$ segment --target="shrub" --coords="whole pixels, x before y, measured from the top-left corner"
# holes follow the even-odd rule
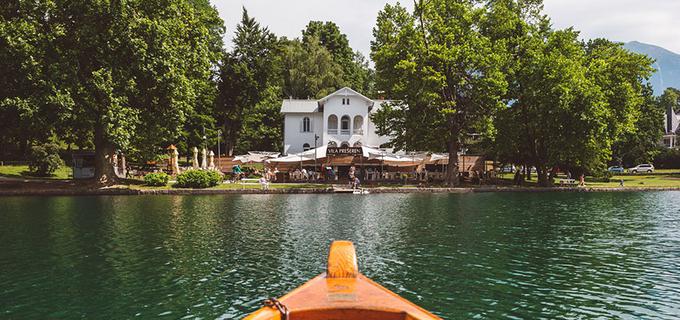
[[[156,173],[150,173],[144,176],[144,180],[146,185],[149,186],[163,186],[167,185],[168,181],[169,181],[170,177],[169,175],[163,172],[158,172]]]
[[[654,166],[658,169],[680,169],[680,149],[665,149],[658,154],[655,158],[653,162]]]
[[[64,165],[64,162],[59,155],[59,145],[52,143],[47,143],[42,145],[38,145],[31,147],[29,158],[29,170],[32,175],[39,176],[51,176],[60,166]]]
[[[177,176],[177,182],[174,186],[181,188],[205,188],[212,187],[218,185],[222,180],[222,176],[220,172],[214,171],[193,170],[189,170],[182,173]]]

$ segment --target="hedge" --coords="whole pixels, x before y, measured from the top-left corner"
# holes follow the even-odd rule
[[[167,174],[163,172],[157,172],[155,173],[150,173],[144,176],[144,180],[146,185],[149,186],[165,186],[169,182],[170,176]]]
[[[217,171],[189,170],[182,173],[177,176],[177,183],[173,186],[180,188],[206,188],[216,186],[221,182],[223,178],[221,173]]]

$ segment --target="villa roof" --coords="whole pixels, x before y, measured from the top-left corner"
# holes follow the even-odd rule
[[[356,96],[366,101],[367,103],[372,104],[373,100],[352,89],[348,87],[344,87],[320,99],[319,102],[320,104],[324,104],[327,100],[334,96]]]
[[[379,99],[373,100],[348,87],[344,87],[318,100],[304,99],[284,99],[281,108],[281,113],[308,113],[321,112],[323,104],[329,99],[334,96],[343,96],[341,97],[353,96],[357,97],[365,101],[369,107],[369,111],[373,108],[379,109],[384,103],[394,102],[394,100],[383,100]]]
[[[319,112],[318,108],[319,104],[316,100],[300,99],[284,99],[282,104],[281,111],[283,113],[308,113]]]

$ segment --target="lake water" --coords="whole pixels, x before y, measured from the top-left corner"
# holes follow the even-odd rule
[[[463,318],[591,318],[674,319],[680,315],[680,192],[642,193],[521,193],[455,194],[309,195],[141,196],[79,197],[0,197],[0,318],[20,319],[127,318],[239,318],[259,308],[264,298],[282,295],[323,271],[328,247],[333,238],[355,241],[361,271],[386,287],[446,319]]]

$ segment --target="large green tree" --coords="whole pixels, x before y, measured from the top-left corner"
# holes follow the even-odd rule
[[[60,121],[64,111],[72,107],[72,101],[65,89],[57,85],[62,73],[56,63],[59,57],[53,45],[55,38],[63,35],[63,28],[52,21],[52,13],[55,9],[56,2],[44,0],[42,1],[7,1],[0,5],[0,136],[2,140],[0,155],[5,158],[21,158],[27,155],[31,144],[47,140],[54,135],[55,124]]]
[[[500,113],[497,119],[499,155],[506,160],[517,161],[536,167],[540,185],[548,186],[553,175],[548,172],[557,168],[566,169],[578,174],[585,172],[601,172],[610,159],[613,143],[628,133],[633,132],[644,101],[642,81],[649,76],[651,62],[643,56],[630,53],[617,44],[604,40],[597,40],[584,44],[579,41],[577,31],[567,30],[544,30],[533,35],[540,41],[532,41],[521,61],[522,68],[514,74],[517,83],[517,93],[508,109]]]
[[[212,68],[219,57],[223,27],[215,9],[205,0],[127,0],[111,1],[57,0],[54,10],[45,13],[52,15],[51,19],[63,32],[53,42],[60,58],[57,64],[61,71],[60,87],[68,91],[74,102],[74,107],[68,111],[64,126],[71,134],[89,138],[95,147],[95,176],[100,183],[110,183],[116,179],[110,162],[116,149],[122,150],[156,148],[159,141],[173,140],[179,136],[187,115],[193,110],[202,89],[209,84]]]
[[[369,67],[365,58],[360,52],[352,50],[346,35],[341,32],[339,27],[334,22],[310,21],[302,32],[302,42],[306,44],[319,44],[327,49],[330,53],[332,58],[342,69],[342,74],[343,86],[348,86],[365,94],[369,95],[373,94],[374,84],[373,72]]]
[[[477,1],[455,1],[433,0],[417,2],[415,10],[412,15],[399,5],[387,5],[378,15],[371,55],[376,65],[377,89],[386,93],[387,97],[400,101],[379,110],[373,118],[379,134],[392,136],[391,145],[397,149],[416,150],[447,151],[449,155],[447,178],[448,184],[458,184],[458,170],[457,155],[465,138],[470,134],[485,130],[488,126],[490,117],[503,106],[501,99],[507,87],[501,67],[503,58],[489,37],[481,32],[483,24],[488,15],[488,10]]]
[[[221,124],[224,136],[226,154],[232,155],[240,139],[256,139],[260,137],[244,136],[244,124],[247,118],[253,114],[253,110],[269,92],[272,86],[279,86],[280,80],[279,60],[280,44],[276,36],[267,28],[260,25],[254,18],[249,16],[247,11],[244,7],[241,21],[238,25],[233,40],[233,51],[226,53],[220,72],[219,93],[216,105],[216,116]]]
[[[343,83],[343,71],[340,65],[334,61],[329,51],[317,41],[302,42],[296,39],[291,41],[287,41],[283,47],[281,56],[283,85],[283,96],[290,97],[301,99],[312,98],[319,98],[331,93],[340,88]]]
[[[657,98],[653,96],[653,89],[649,85],[644,88],[642,95],[644,99],[639,110],[639,115],[635,122],[635,130],[624,133],[622,137],[615,142],[612,149],[613,164],[629,167],[641,163],[651,163],[654,158],[659,154],[660,150],[659,142],[664,134],[664,109],[660,104]]]

